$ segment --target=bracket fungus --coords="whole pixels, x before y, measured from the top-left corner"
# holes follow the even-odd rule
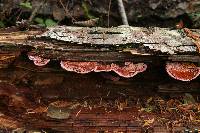
[[[36,66],[43,66],[49,63],[50,61],[50,59],[45,59],[41,57],[38,56],[28,55],[28,58],[33,61]]]
[[[198,67],[195,65],[191,63],[183,63],[176,62],[172,63],[167,63],[166,66],[166,70],[167,72],[172,78],[183,81],[190,81],[196,78],[197,78],[200,73],[200,67]]]
[[[77,62],[65,61],[61,61],[60,63],[62,68],[68,71],[72,71],[78,73],[83,73],[81,74],[88,73],[94,70],[96,65],[96,62]]]
[[[107,72],[112,71],[112,66],[111,68],[112,64],[111,65],[109,64],[103,64],[97,63],[96,68],[95,66],[94,72],[104,72],[102,71]]]
[[[102,64],[95,62],[79,62],[65,61],[61,61],[61,63],[60,63],[62,68],[68,71],[71,71],[84,74],[84,73],[88,73],[93,71],[95,72],[99,72],[106,71],[104,72],[113,71],[119,75],[123,77],[128,78],[135,76],[138,73],[145,71],[147,67],[147,65],[143,63],[140,63],[134,64],[130,62],[124,62],[126,63],[122,66],[120,66],[118,65],[113,63],[109,65],[107,64]]]
[[[114,64],[110,65],[112,66],[112,70],[119,75],[123,77],[129,78],[132,77],[141,72],[143,72],[147,69],[147,65],[143,63],[140,63],[134,64],[130,62],[125,62],[125,65],[121,67],[121,66]]]

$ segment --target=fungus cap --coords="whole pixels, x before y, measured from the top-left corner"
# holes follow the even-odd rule
[[[195,64],[187,63],[183,63],[176,62],[172,63],[167,63],[166,66],[166,70],[167,72],[172,78],[183,81],[190,81],[196,78],[197,78],[200,73],[200,68],[194,65]]]
[[[112,71],[111,65],[107,64],[103,65],[105,64],[102,64],[98,63],[94,70],[96,72],[100,72],[104,71],[107,72]]]
[[[119,75],[123,77],[129,78],[134,76],[138,73],[145,71],[147,67],[147,65],[143,63],[140,63],[134,64],[130,62],[124,62],[126,63],[122,66],[120,66],[118,65],[113,63],[109,65],[107,64],[102,64],[95,62],[81,62],[65,61],[61,61],[60,63],[62,68],[68,71],[71,71],[84,74],[84,73],[88,73],[93,71],[95,72],[99,72],[106,71],[104,72],[112,71],[116,72]]]
[[[33,61],[36,66],[43,66],[49,63],[50,61],[50,59],[45,59],[41,57],[38,56],[28,55],[28,58]]]
[[[125,62],[125,65],[121,67],[121,66],[114,64],[111,65],[113,71],[117,73],[119,75],[123,77],[128,78],[132,77],[141,72],[143,72],[147,69],[147,65],[143,63],[140,63],[134,64],[130,62]]]
[[[80,62],[66,61],[61,61],[60,63],[62,68],[68,71],[71,71],[84,74],[84,73],[88,73],[94,70],[96,66],[96,62]]]

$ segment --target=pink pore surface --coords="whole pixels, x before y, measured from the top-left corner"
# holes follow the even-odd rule
[[[85,74],[83,73],[88,73],[94,70],[96,66],[97,63],[95,62],[79,62],[65,61],[61,61],[61,63],[60,63],[62,68],[68,71],[73,71],[75,72]]]
[[[109,64],[103,64],[97,63],[97,64],[94,70],[95,72],[99,72],[106,71],[107,72],[112,71],[111,65]]]
[[[195,64],[183,63],[175,62],[173,63],[167,63],[166,66],[166,70],[167,72],[172,78],[183,81],[190,81],[196,78],[197,78],[200,73],[200,68],[194,65]]]
[[[125,62],[125,65],[124,66],[120,66],[115,64],[110,65],[112,66],[112,70],[118,74],[119,75],[123,77],[129,78],[134,76],[138,73],[145,71],[147,67],[147,65],[143,63],[134,64],[130,62]]]
[[[28,55],[28,58],[33,61],[35,65],[39,66],[43,66],[49,63],[50,61],[50,59],[45,59],[38,56],[36,56]]]
[[[99,72],[106,71],[104,72],[112,71],[116,72],[119,75],[123,77],[129,78],[135,76],[137,73],[145,71],[147,67],[147,65],[143,63],[134,64],[130,62],[125,62],[125,65],[121,66],[117,65],[113,63],[109,65],[107,64],[103,64],[95,62],[79,62],[65,61],[61,61],[61,63],[60,63],[62,68],[68,71],[71,71],[79,73],[88,73],[93,71],[95,72]]]

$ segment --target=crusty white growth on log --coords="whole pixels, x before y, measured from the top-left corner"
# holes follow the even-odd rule
[[[149,38],[155,42],[158,42],[158,44],[144,44],[144,46],[146,46],[150,48],[150,49],[154,49],[159,51],[159,50],[164,53],[175,54],[177,50],[178,51],[183,51],[185,52],[196,51],[196,47],[194,47],[193,42],[186,41],[188,40],[188,37],[184,37],[176,30],[169,30],[157,28],[154,28],[154,32],[147,38]]]
[[[197,50],[191,39],[187,37],[180,35],[184,33],[179,33],[178,30],[171,30],[164,28],[157,28],[159,27],[151,28],[133,27],[124,25],[122,26],[107,28],[95,27],[91,28],[85,27],[76,27],[62,26],[52,27],[47,31],[42,34],[37,36],[39,38],[43,37],[44,38],[54,39],[59,41],[63,41],[71,43],[83,44],[96,45],[100,44],[109,45],[113,45],[117,46],[121,45],[132,44],[132,47],[137,47],[142,48],[146,47],[148,49],[152,51],[156,51],[169,54],[175,54],[181,51],[182,52],[194,52]]]

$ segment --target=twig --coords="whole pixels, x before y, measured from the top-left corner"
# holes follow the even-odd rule
[[[22,10],[20,10],[19,14],[16,18],[16,21],[18,21],[22,13]]]
[[[110,19],[110,11],[112,0],[109,0],[109,1],[108,14],[107,13],[108,18],[108,22],[107,26],[109,27],[110,21],[109,17]]]
[[[125,10],[123,3],[123,1],[121,0],[116,0],[118,1],[118,5],[120,16],[121,14],[122,21],[124,25],[129,25],[128,22]]]
[[[93,18],[95,19],[91,19],[86,21],[77,21],[72,23],[80,26],[90,27],[93,27],[98,23],[99,19],[100,18]]]
[[[36,6],[36,8],[32,11],[31,15],[28,20],[28,22],[31,22],[36,15],[38,11],[46,2],[46,0],[42,0],[39,4],[40,5]]]
[[[68,10],[69,9],[66,9],[62,1],[63,0],[59,0],[59,1],[63,8],[65,12],[65,15],[69,15],[71,17],[72,21],[72,22],[76,22],[75,18],[72,16]]]
[[[77,112],[75,117],[79,117],[77,116],[81,113],[82,109],[82,106],[81,109]]]

